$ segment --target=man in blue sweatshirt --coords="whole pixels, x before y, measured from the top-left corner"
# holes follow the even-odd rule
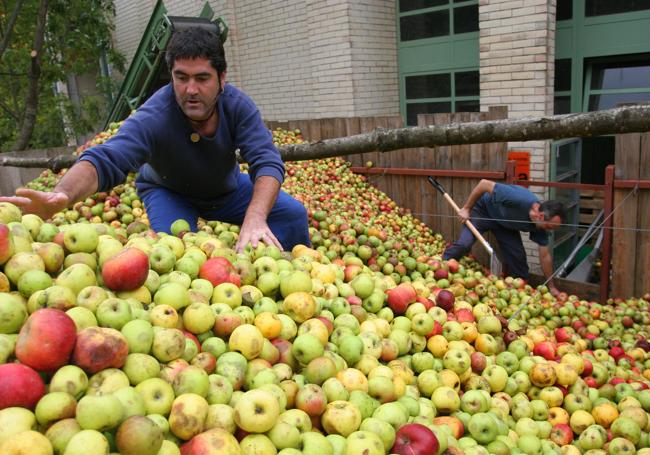
[[[174,34],[166,52],[166,58],[173,82],[159,90],[126,120],[116,135],[104,143],[86,150],[50,194],[22,188],[16,191],[17,196],[3,199],[18,205],[26,212],[35,213],[45,219],[98,191],[105,191],[125,181],[128,172],[139,171],[136,186],[146,208],[152,228],[156,231],[170,232],[170,225],[177,219],[185,219],[195,231],[198,217],[242,225],[236,248],[240,252],[248,243],[256,247],[259,241],[288,250],[298,244],[310,245],[307,215],[303,205],[280,189],[286,169],[254,102],[244,93],[226,82],[226,63],[224,49],[217,35],[199,27],[179,31]],[[235,150],[249,165],[248,175],[240,173]]]
[[[529,269],[520,231],[529,232],[530,240],[538,245],[540,262],[543,274],[548,279],[553,273],[552,259],[548,246],[548,231],[555,230],[566,218],[566,212],[563,203],[556,201],[540,202],[534,194],[521,186],[496,183],[488,180],[481,180],[473,190],[459,213],[459,217],[463,223],[469,218],[480,233],[491,231],[499,244],[507,275],[529,279]],[[446,249],[443,255],[444,259],[458,259],[469,252],[476,239],[467,227],[463,226],[460,237]],[[560,293],[551,280],[548,285],[550,291],[554,296]]]

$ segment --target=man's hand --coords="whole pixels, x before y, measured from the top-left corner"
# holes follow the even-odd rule
[[[25,188],[20,188],[16,190],[16,196],[6,197],[0,197],[0,202],[8,202],[17,206],[25,213],[35,214],[44,220],[50,219],[56,213],[66,208],[69,203],[69,198],[64,192],[45,192],[33,190]]]
[[[283,250],[282,246],[278,240],[274,235],[268,226],[265,220],[250,217],[246,217],[241,227],[238,241],[235,248],[238,253],[241,253],[246,246],[250,243],[254,249],[258,246],[259,241],[263,241],[266,245],[276,245],[281,251]]]
[[[550,293],[551,293],[552,296],[557,297],[560,293],[560,292],[555,285],[552,282],[547,284]]]
[[[466,221],[470,219],[470,210],[464,207],[463,208],[462,207],[458,213],[458,216],[462,224],[463,222],[463,225]]]

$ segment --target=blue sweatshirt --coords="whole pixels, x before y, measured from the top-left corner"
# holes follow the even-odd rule
[[[272,135],[266,127],[254,102],[244,93],[228,83],[218,100],[219,120],[218,128],[213,137],[199,137],[198,142],[193,142],[191,136],[196,140],[197,135],[175,99],[171,83],[160,89],[123,123],[117,134],[104,143],[89,148],[80,156],[79,161],[90,161],[98,171],[98,191],[106,191],[123,182],[129,172],[139,171],[137,182],[138,190],[151,186],[161,186],[188,198],[216,205],[237,189],[237,178],[240,172],[235,152],[238,148],[241,156],[249,165],[249,173],[252,181],[261,176],[271,176],[283,183],[285,168],[278,151],[272,141]]]
[[[534,203],[539,203],[538,198],[526,188],[516,185],[509,185],[496,183],[491,194],[486,191],[479,200],[487,212],[490,218],[495,219],[498,224],[506,229],[530,232],[530,240],[541,246],[548,246],[548,233],[544,230],[537,228],[535,224],[531,221],[529,211]]]

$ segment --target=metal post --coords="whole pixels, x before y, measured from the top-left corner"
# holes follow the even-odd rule
[[[610,216],[613,210],[614,198],[615,165],[607,165],[605,172],[604,210],[605,221],[604,226],[603,252],[602,255],[602,264],[600,272],[600,303],[605,303],[609,295],[610,276],[612,249],[612,241],[613,233],[612,229],[613,223],[613,217]]]
[[[506,160],[505,179],[507,184],[511,184],[515,181],[516,177],[516,161],[514,160],[508,160],[507,162]]]

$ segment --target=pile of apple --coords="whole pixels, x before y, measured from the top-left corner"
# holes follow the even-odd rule
[[[436,255],[404,274],[373,266],[359,247],[331,259],[324,244],[315,249],[297,245],[290,253],[265,245],[237,254],[232,250],[238,230],[214,223],[194,234],[182,220],[174,223],[171,236],[142,228],[126,234],[106,223],[53,224],[0,202],[0,454],[211,454],[451,454],[650,453],[650,364],[648,334],[650,304],[644,299],[615,300],[601,304],[564,296],[556,300],[544,288],[534,289],[517,279],[486,276],[470,262],[443,261]],[[516,327],[503,318],[523,306]]]

